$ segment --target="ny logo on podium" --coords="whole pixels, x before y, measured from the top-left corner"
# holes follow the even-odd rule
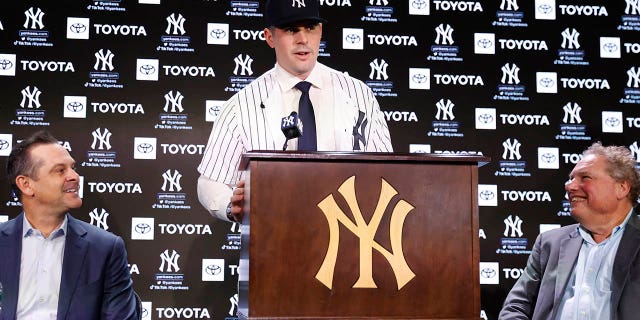
[[[379,199],[372,217],[368,224],[366,223],[356,199],[355,186],[355,176],[352,176],[342,183],[338,190],[347,203],[355,219],[355,223],[343,212],[337,204],[331,193],[317,205],[323,212],[327,220],[329,228],[329,244],[326,256],[315,277],[328,288],[332,289],[334,271],[337,259],[340,232],[339,222],[355,235],[359,237],[360,275],[353,288],[378,288],[373,278],[372,254],[374,249],[384,256],[389,263],[395,275],[398,289],[399,290],[416,276],[409,267],[405,259],[402,247],[402,232],[406,216],[415,208],[404,200],[400,200],[392,210],[389,233],[392,252],[390,252],[374,240],[385,210],[389,205],[392,198],[399,193],[383,178]]]

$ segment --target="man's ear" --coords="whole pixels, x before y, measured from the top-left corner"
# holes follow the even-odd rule
[[[629,182],[627,181],[623,181],[625,182],[617,182],[615,188],[616,195],[618,199],[623,199],[627,197],[630,191],[631,186]]]
[[[265,39],[270,48],[274,48],[275,46],[273,39],[273,35],[270,29],[269,28],[265,28],[263,31]]]
[[[19,175],[16,179],[15,181],[17,186],[20,190],[22,194],[27,196],[31,196],[34,194],[34,190],[32,188],[31,183],[31,179],[28,177],[23,175]]]

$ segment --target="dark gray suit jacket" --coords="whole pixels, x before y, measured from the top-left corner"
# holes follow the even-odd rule
[[[500,312],[499,319],[555,319],[563,295],[576,261],[583,241],[577,230],[577,223],[543,233],[538,236],[524,271],[508,295]],[[624,230],[615,258],[612,274],[611,285],[611,319],[621,320],[640,319],[640,219],[634,211]]]
[[[136,302],[128,267],[125,247],[122,238],[67,215],[68,223],[63,260],[57,318],[59,320],[90,320],[97,319],[132,320],[137,318]],[[16,312],[18,296],[24,213],[0,225],[0,282],[3,286],[3,298],[0,320],[12,320],[16,318]]]

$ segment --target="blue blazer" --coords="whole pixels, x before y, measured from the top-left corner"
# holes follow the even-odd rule
[[[82,221],[78,220],[67,214],[68,222],[63,261],[57,316],[57,320],[77,320],[108,319],[121,320],[137,318],[136,303],[127,261],[126,250],[122,238]],[[0,320],[15,320],[18,296],[24,213],[15,218],[0,225],[0,282],[3,288],[2,305]]]

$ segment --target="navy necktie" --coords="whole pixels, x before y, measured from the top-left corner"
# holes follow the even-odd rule
[[[299,108],[298,113],[303,125],[303,131],[301,136],[298,141],[298,150],[311,151],[316,151],[317,149],[316,127],[314,111],[309,96],[309,90],[311,86],[311,83],[305,81],[301,81],[294,86],[302,92],[299,102]]]

